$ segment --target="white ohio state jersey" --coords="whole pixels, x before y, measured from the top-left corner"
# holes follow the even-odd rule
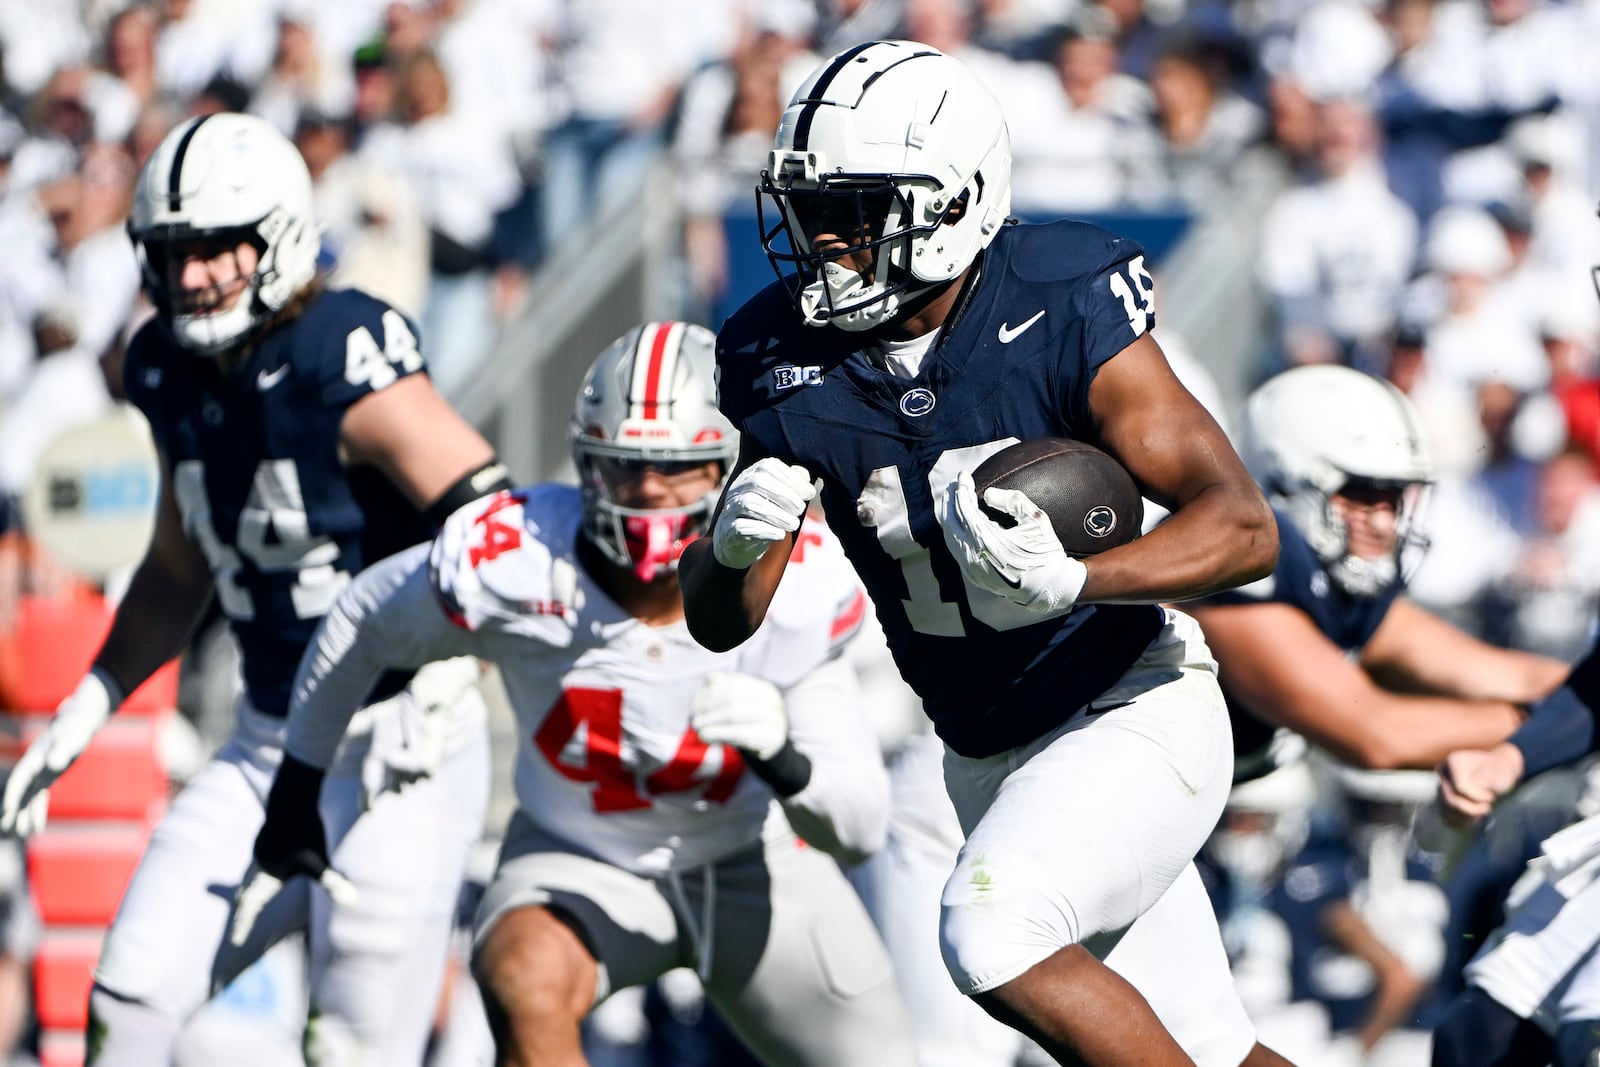
[[[736,749],[702,742],[689,724],[691,699],[710,671],[738,672],[765,678],[787,693],[792,739],[804,752],[807,735],[838,734],[838,715],[860,713],[819,692],[800,697],[791,692],[837,655],[865,618],[865,596],[830,532],[811,522],[802,526],[792,561],[761,628],[739,648],[719,654],[697,645],[683,622],[650,627],[620,607],[573,561],[581,520],[579,492],[566,486],[546,485],[487,498],[454,514],[436,539],[430,564],[434,589],[451,620],[470,633],[476,653],[497,663],[518,721],[520,741],[514,786],[522,810],[538,824],[577,848],[630,871],[648,874],[703,865],[760,840],[770,815],[778,819],[767,832],[789,832],[767,786],[748,771]],[[880,760],[871,744],[860,758]]]

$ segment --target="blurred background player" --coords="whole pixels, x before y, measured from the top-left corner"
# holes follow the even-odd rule
[[[1405,598],[1407,569],[1425,545],[1418,528],[1420,497],[1433,474],[1415,407],[1398,388],[1347,366],[1315,365],[1284,371],[1259,387],[1246,402],[1246,450],[1276,511],[1280,551],[1270,578],[1183,605],[1199,622],[1221,669],[1234,727],[1237,781],[1250,780],[1296,757],[1302,737],[1351,767],[1430,769],[1453,748],[1492,743],[1510,734],[1522,719],[1524,705],[1558,686],[1566,668],[1558,660],[1488,645]]]
[[[695,637],[716,650],[737,647],[758,627],[790,557],[817,476],[826,517],[871,593],[893,654],[945,743],[945,778],[967,838],[943,896],[940,935],[945,965],[961,990],[1063,1062],[1232,1064],[1278,1059],[1257,1045],[1229,979],[1214,920],[1191,861],[1220,814],[1230,775],[1227,725],[1210,658],[1189,619],[1153,603],[1225,588],[1268,573],[1276,546],[1269,510],[1217,424],[1177,381],[1152,338],[1153,297],[1141,247],[1100,229],[1073,223],[1009,226],[1011,154],[1004,116],[992,93],[961,63],[927,45],[877,40],[840,52],[815,69],[785,111],[762,185],[764,247],[781,279],[744,304],[718,334],[719,402],[742,433],[739,464],[724,493],[710,541],[689,546],[683,559],[686,606]],[[1010,442],[1054,435],[1090,439],[1116,456],[1173,514],[1156,533],[1082,562],[1067,556],[1042,513],[1021,495],[988,491],[985,501],[1019,521],[1011,530],[981,513],[969,470]]]
[[[579,1023],[612,993],[653,981],[676,967],[697,969],[709,999],[763,1063],[909,1065],[915,1062],[907,1019],[880,939],[833,857],[854,864],[881,843],[887,820],[888,784],[851,667],[839,654],[868,609],[863,593],[824,527],[804,526],[794,576],[779,593],[766,626],[737,652],[713,653],[694,643],[684,623],[676,562],[685,544],[700,536],[737,448],[737,436],[714,404],[712,333],[684,322],[655,322],[636,327],[601,353],[580,387],[570,439],[581,485],[543,484],[474,504],[451,517],[433,543],[399,553],[358,579],[333,608],[298,679],[287,754],[256,849],[267,893],[294,872],[327,877],[314,804],[318,783],[361,696],[385,670],[468,653],[499,663],[524,738],[514,771],[518,805],[477,919],[474,961],[502,1064],[583,1063]],[[240,921],[249,924],[253,893],[241,893]]]
[[[349,909],[306,886],[282,899],[241,951],[225,941],[229,893],[248,867],[249,846],[281,748],[293,672],[320,616],[363,565],[425,535],[445,514],[505,481],[486,441],[453,413],[429,384],[413,328],[398,311],[356,290],[325,290],[316,272],[319,241],[306,166],[288,139],[254,116],[219,114],[182,123],[159,144],[140,175],[130,226],[156,316],[132,339],[124,362],[127,394],[149,420],[162,457],[162,488],[155,534],[88,674],[13,770],[4,791],[0,830],[27,836],[44,824],[49,790],[127,694],[181,649],[215,594],[240,646],[245,687],[232,737],[170,806],[135,873],[101,953],[91,999],[89,1062],[101,1065],[168,1064],[182,1022],[273,941],[309,924],[311,1025],[305,1044],[316,1063],[418,1062],[438,989],[457,886],[487,800],[484,713],[474,663],[442,665],[382,679],[360,735],[341,751],[323,806],[335,854],[361,893],[361,908]],[[408,750],[396,717],[416,720],[427,708],[431,743]],[[417,777],[419,760],[438,762],[426,782],[388,796],[385,779]]]

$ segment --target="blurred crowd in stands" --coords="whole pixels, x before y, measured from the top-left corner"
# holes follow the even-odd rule
[[[731,283],[724,213],[747,208],[785,101],[820,57],[873,37],[916,38],[962,58],[1002,99],[1015,149],[1014,210],[1024,217],[1177,211],[1200,219],[1228,204],[1243,168],[1269,175],[1279,192],[1235,252],[1251,262],[1270,316],[1257,344],[1253,380],[1298,363],[1339,361],[1394,380],[1423,410],[1439,472],[1428,514],[1432,545],[1412,578],[1415,599],[1494,642],[1572,659],[1588,646],[1600,596],[1600,313],[1590,269],[1600,256],[1600,0],[337,0],[0,0],[0,635],[18,598],[82,580],[29,545],[18,504],[51,437],[115,404],[119,347],[148,312],[124,226],[139,165],[183,117],[226,109],[257,113],[292,137],[309,163],[333,282],[367,288],[416,318],[433,376],[447,396],[458,395],[550,266],[601,217],[627,209],[665,159],[682,216],[683,317],[702,317]],[[1264,824],[1290,812],[1270,851],[1233,848],[1235,904],[1248,919],[1271,901],[1363,900],[1361,885],[1414,883],[1406,845],[1381,844],[1376,807],[1342,824],[1361,871],[1325,881],[1292,870],[1334,870],[1292,857],[1318,838],[1298,816],[1327,795],[1294,782]],[[1444,966],[1441,946],[1393,950],[1410,970],[1291,969],[1285,940],[1275,970],[1239,972],[1287,1003],[1325,998],[1333,1025],[1369,1049],[1371,1016],[1341,1016],[1340,999],[1387,996],[1393,1026],[1406,1022]],[[17,1010],[30,938],[19,862],[0,851],[0,1057],[27,1022]],[[1378,932],[1445,929],[1447,906],[1419,890],[1388,898]],[[1278,934],[1234,916],[1228,935],[1242,962]],[[1253,810],[1247,798],[1230,816],[1241,833]]]

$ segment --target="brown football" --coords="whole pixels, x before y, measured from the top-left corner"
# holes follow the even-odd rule
[[[1064,438],[1042,438],[1013,444],[984,460],[972,473],[980,504],[988,487],[1022,490],[1048,517],[1066,552],[1076,557],[1091,555],[1125,543],[1139,535],[1143,518],[1142,496],[1130,475],[1114,457],[1088,443]],[[986,507],[991,516],[1010,521]]]

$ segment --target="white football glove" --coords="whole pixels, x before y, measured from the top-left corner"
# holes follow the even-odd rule
[[[363,806],[368,811],[384,793],[401,791],[404,787],[433,776],[441,765],[454,722],[451,711],[458,698],[481,679],[481,667],[476,657],[464,656],[426,664],[415,673],[408,687],[412,700],[394,699],[374,707],[369,753],[362,764]]]
[[[761,760],[771,760],[788,742],[789,724],[784,698],[776,686],[766,680],[745,674],[711,671],[691,701],[691,726],[706,743],[731,745]]]
[[[1073,608],[1087,578],[1087,566],[1066,553],[1052,527],[1049,517],[1021,491],[991,487],[985,491],[984,504],[1016,520],[1009,529],[983,513],[970,472],[959,473],[946,514],[939,517],[947,545],[971,583],[1046,617],[1063,615]]]
[[[98,671],[91,671],[58,707],[55,715],[43,734],[36,738],[9,774],[0,805],[0,832],[24,838],[43,829],[47,821],[48,790],[84,751],[120,701]]]
[[[729,568],[743,570],[751,567],[771,545],[799,528],[807,505],[815,494],[812,475],[804,468],[769,457],[758,461],[743,471],[727,488],[712,536],[713,553],[718,562]]]

